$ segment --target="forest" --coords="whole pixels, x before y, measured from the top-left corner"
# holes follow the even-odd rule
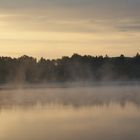
[[[118,57],[110,57],[106,55],[105,57],[101,56],[94,56],[86,55],[82,56],[78,54],[74,54],[70,57],[65,56],[60,59],[55,59],[51,60],[49,59],[41,58],[38,60],[35,58],[28,56],[25,55],[18,58],[4,57],[0,57],[0,82],[1,84],[8,83],[25,83],[23,82],[29,83],[58,82],[80,82],[78,81],[86,82],[113,81],[140,81],[140,56],[138,52],[135,57],[127,57],[123,55],[121,55]]]

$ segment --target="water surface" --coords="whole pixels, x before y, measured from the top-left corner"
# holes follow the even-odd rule
[[[140,140],[140,134],[139,132],[140,128],[140,90],[139,86],[107,86],[103,87],[97,86],[99,87],[93,87],[67,88],[49,88],[25,89],[1,90],[0,93],[0,140],[73,140],[125,140],[123,139],[132,140]]]

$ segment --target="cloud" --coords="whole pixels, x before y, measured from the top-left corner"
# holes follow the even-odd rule
[[[65,18],[68,17],[74,17],[76,18],[81,17],[85,18],[88,17],[92,18],[97,17],[103,18],[110,17],[108,18],[125,17],[139,17],[140,9],[140,1],[138,0],[92,0],[46,0],[9,0],[0,0],[0,7],[1,11],[6,12],[14,12],[18,13],[27,12],[27,13],[32,12],[36,14],[38,13],[43,14],[41,13],[52,14],[50,15],[56,18],[57,16],[61,17],[64,16]]]
[[[118,27],[120,30],[125,32],[128,31],[135,31],[140,32],[140,25],[124,25],[126,26],[122,26]]]
[[[140,21],[138,20],[136,21],[131,21],[123,23],[122,23],[116,27],[121,31],[124,32],[140,32]]]
[[[12,51],[10,45],[15,46],[14,51],[21,46],[23,49],[22,51],[18,50],[16,52],[28,52],[27,48],[31,48],[30,53],[36,47],[44,46],[42,53],[46,48],[52,52],[46,54],[49,55],[54,56],[53,49],[55,46],[56,56],[71,54],[75,52],[79,53],[94,54],[119,54],[119,55],[123,52],[128,52],[128,54],[132,55],[139,51],[140,23],[139,19],[140,7],[140,0],[75,0],[9,0],[0,0],[0,45],[2,50],[3,46],[7,46],[4,48],[9,48],[8,52]],[[64,53],[57,54],[60,50]],[[39,55],[38,53],[39,48],[36,52]]]

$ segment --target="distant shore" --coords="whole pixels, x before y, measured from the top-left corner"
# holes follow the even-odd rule
[[[0,90],[4,90],[25,89],[37,89],[52,88],[77,88],[81,87],[79,88],[95,87],[100,87],[115,86],[140,86],[140,81],[104,81],[100,82],[69,82],[61,83],[63,82],[59,83],[39,83],[33,84],[29,83],[28,85],[28,83],[20,84],[10,84],[6,83],[4,84],[0,84]]]
[[[37,85],[41,85],[45,83],[45,87],[48,83],[50,85],[54,84],[63,85],[94,85],[115,84],[115,85],[120,83],[122,84],[135,83],[133,84],[139,83],[140,79],[140,56],[138,52],[135,57],[127,57],[123,55],[121,55],[118,57],[109,57],[106,55],[105,57],[101,56],[92,56],[86,55],[82,56],[77,54],[74,54],[70,57],[65,56],[60,59],[56,59],[52,60],[41,58],[42,59],[38,60],[35,58],[28,56],[25,55],[18,58],[4,57],[0,57],[0,83],[11,83],[16,86],[19,85],[23,85],[27,83],[31,85],[33,84]]]

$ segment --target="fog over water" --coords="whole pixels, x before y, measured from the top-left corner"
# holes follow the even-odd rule
[[[107,139],[116,140],[139,140],[140,138],[139,129],[140,131],[140,89],[139,84],[127,85],[110,85],[78,86],[57,86],[39,87],[32,86],[32,88],[1,88],[0,93],[0,140],[47,140],[45,139],[54,140],[72,140],[70,139],[79,140],[109,140]]]

